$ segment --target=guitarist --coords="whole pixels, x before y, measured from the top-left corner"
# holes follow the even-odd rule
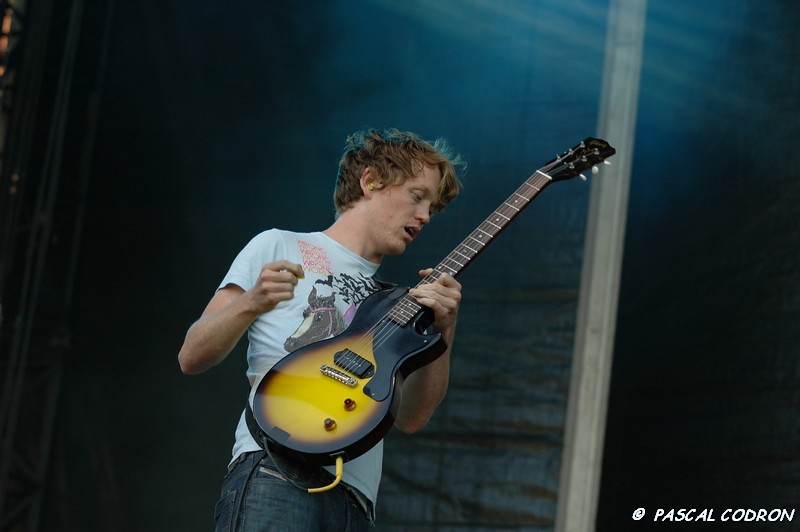
[[[462,164],[442,140],[430,143],[411,133],[391,129],[359,131],[348,137],[339,167],[334,197],[337,218],[325,231],[303,234],[273,228],[258,235],[241,250],[199,319],[189,329],[177,358],[184,374],[200,374],[225,360],[244,333],[248,332],[247,375],[252,388],[282,356],[323,334],[329,336],[342,332],[363,300],[380,287],[374,277],[385,255],[401,255],[432,217],[458,195],[460,185],[455,169]],[[343,531],[372,529],[382,465],[382,442],[348,463],[341,484],[330,490],[311,494],[301,488],[324,485],[331,480],[333,468],[313,468],[264,450],[248,428],[247,409],[238,422],[232,456],[215,511],[216,530]],[[408,434],[423,429],[444,396],[448,385],[450,347],[441,357],[407,376],[394,425]],[[448,346],[452,345],[462,287],[452,276],[443,273],[436,281],[410,289],[410,295],[434,312],[433,329],[442,333]],[[419,275],[426,277],[431,270],[422,270]]]

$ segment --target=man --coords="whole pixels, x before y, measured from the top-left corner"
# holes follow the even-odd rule
[[[190,327],[178,357],[183,373],[198,374],[224,361],[244,333],[248,332],[248,375],[253,391],[263,375],[286,354],[310,342],[321,332],[329,336],[343,332],[361,301],[380,287],[373,278],[384,256],[402,254],[435,213],[456,197],[460,189],[455,167],[460,163],[441,140],[431,144],[412,134],[390,129],[361,131],[349,136],[339,167],[334,200],[337,216],[333,225],[321,232],[303,234],[274,229],[259,234],[241,251],[199,320]],[[311,493],[297,488],[323,484],[331,473],[299,464],[274,453],[265,453],[248,426],[246,409],[239,422],[231,461],[215,516],[217,530],[315,530],[366,530],[372,526],[382,463],[382,442],[346,464],[341,484],[323,493]],[[441,333],[448,347],[443,355],[409,375],[403,383],[400,404],[393,424],[407,434],[423,429],[444,396],[448,385],[450,348],[454,335],[461,292],[461,285],[448,274],[440,274],[436,280],[411,289],[409,294],[434,313],[433,329]],[[337,314],[322,331],[303,319],[321,302]],[[425,278],[430,269],[419,272]]]

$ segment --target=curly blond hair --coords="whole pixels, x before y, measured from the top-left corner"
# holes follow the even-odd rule
[[[452,154],[450,147],[443,139],[438,139],[432,143],[422,139],[416,134],[391,128],[383,130],[369,129],[358,131],[348,136],[342,157],[339,163],[336,187],[334,194],[334,204],[338,215],[347,210],[363,195],[360,185],[360,179],[363,172],[367,167],[371,167],[377,176],[379,183],[386,185],[402,184],[408,178],[419,175],[425,166],[438,169],[441,176],[437,196],[432,205],[433,212],[439,212],[458,195],[461,186],[456,169],[466,167],[460,157]]]

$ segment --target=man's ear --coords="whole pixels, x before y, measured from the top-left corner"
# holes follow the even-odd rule
[[[366,197],[370,197],[374,191],[383,188],[384,184],[378,180],[373,168],[368,166],[363,171],[360,178],[360,183],[362,194]]]

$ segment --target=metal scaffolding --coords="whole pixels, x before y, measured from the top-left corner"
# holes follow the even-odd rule
[[[84,13],[83,0],[9,0],[0,3],[4,21],[0,37],[2,118],[0,128],[0,322],[0,530],[39,530],[49,486],[47,481],[56,426],[63,358],[72,350],[71,333],[72,303],[88,183],[99,82],[88,102],[87,118],[82,125],[77,154],[66,132],[73,98],[72,87]]]

